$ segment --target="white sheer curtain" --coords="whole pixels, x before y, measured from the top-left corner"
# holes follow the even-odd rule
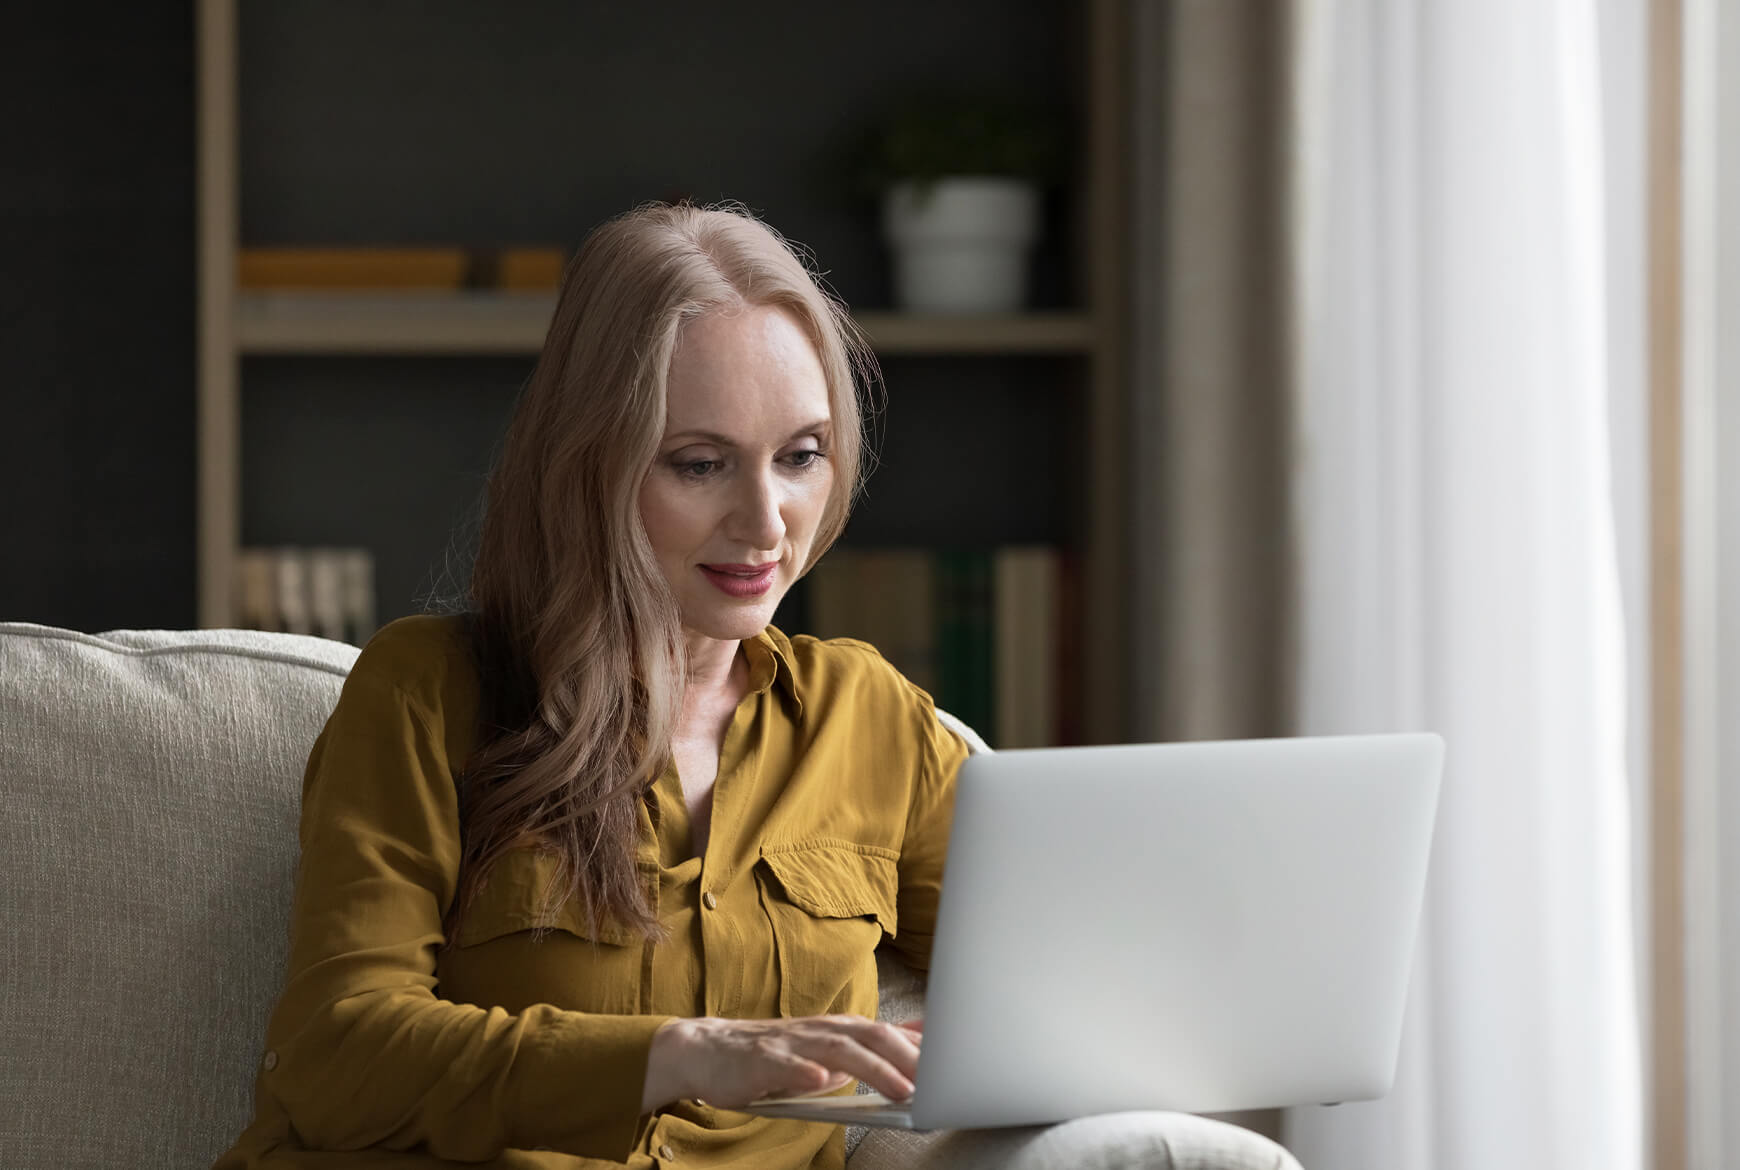
[[[1615,538],[1608,425],[1608,255],[1597,0],[1302,0],[1296,10],[1296,298],[1298,337],[1294,499],[1298,541],[1300,732],[1320,734],[1432,728],[1445,736],[1449,755],[1398,1082],[1382,1101],[1289,1112],[1285,1140],[1313,1170],[1633,1170],[1641,1164],[1639,1026],[1635,994],[1626,746],[1626,655]]]

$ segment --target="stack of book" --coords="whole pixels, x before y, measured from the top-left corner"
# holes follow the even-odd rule
[[[374,569],[372,556],[367,549],[284,546],[242,549],[238,561],[238,625],[247,628],[319,636],[362,646],[375,630]]]
[[[906,676],[998,748],[1037,747],[1069,742],[1074,723],[1069,710],[1073,648],[1066,602],[1067,577],[1060,551],[1048,546],[1015,546],[986,550],[873,549],[842,547],[831,549],[804,581],[808,631],[819,637],[855,637],[873,645]]]
[[[238,287],[245,291],[314,290],[352,291],[489,289],[519,291],[555,291],[567,260],[561,247],[466,248],[460,247],[396,248],[392,247],[254,247],[239,250]]]

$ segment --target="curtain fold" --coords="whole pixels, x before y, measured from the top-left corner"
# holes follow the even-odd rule
[[[1287,416],[1285,101],[1287,6],[1266,0],[1135,0],[1131,10],[1132,282],[1131,477],[1133,678],[1129,725],[1136,740],[1197,740],[1284,735],[1289,719]]]
[[[1287,5],[1267,0],[1133,0],[1129,8],[1132,288],[1130,415],[1131,708],[1127,720],[1133,739],[1148,742],[1275,737],[1290,732],[1292,634],[1289,623],[1287,247]],[[1226,1117],[1275,1138],[1281,1119],[1272,1109]]]
[[[1293,518],[1298,538],[1298,727],[1302,735],[1428,729],[1444,734],[1449,753],[1397,1087],[1382,1101],[1289,1112],[1284,1137],[1306,1166],[1369,1170],[1634,1170],[1641,1162],[1641,1081],[1631,902],[1631,837],[1626,755],[1626,653],[1615,536],[1608,423],[1608,255],[1598,17],[1595,0],[1516,4],[1506,0],[1302,0],[1295,6],[1293,300],[1298,332],[1292,459]]]

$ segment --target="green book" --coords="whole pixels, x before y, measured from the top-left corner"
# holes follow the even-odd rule
[[[951,549],[939,551],[936,560],[936,655],[938,684],[935,696],[940,706],[968,724],[991,744],[996,743],[994,677],[992,654],[994,616],[992,602],[993,565],[991,555],[982,551]]]
[[[967,575],[964,600],[970,704],[973,716],[969,721],[992,744],[1003,742],[996,718],[994,648],[994,558],[990,551],[974,551],[967,556]]]

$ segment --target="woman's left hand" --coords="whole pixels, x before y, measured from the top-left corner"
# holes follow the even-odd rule
[[[923,1025],[896,1025],[851,1014],[760,1020],[741,1020],[710,1017],[672,1020],[653,1035],[643,1095],[643,1112],[682,1097],[698,1098],[727,1109],[770,1096],[800,1095],[837,1089],[856,1077],[893,1100],[904,1100],[912,1095]]]

